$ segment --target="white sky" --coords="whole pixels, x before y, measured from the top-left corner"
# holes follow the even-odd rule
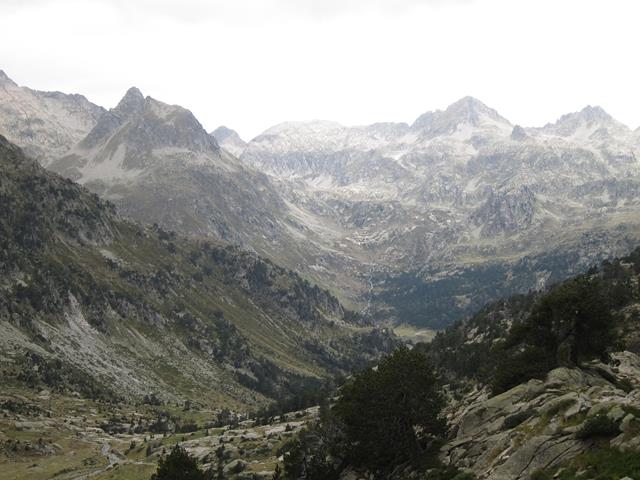
[[[111,0],[0,0],[0,68],[18,83],[34,88],[84,94],[92,101],[109,108],[133,85],[157,99],[189,108],[209,131],[221,124],[234,128],[247,140],[275,124],[286,120],[331,119],[348,125],[388,121],[411,121],[426,111],[444,107],[465,95],[475,96],[512,121],[527,126],[541,125],[588,104],[601,106],[619,120],[636,129],[640,123],[640,0]]]

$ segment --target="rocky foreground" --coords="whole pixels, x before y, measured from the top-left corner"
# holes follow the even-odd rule
[[[446,462],[471,471],[479,478],[500,480],[527,479],[538,470],[559,467],[566,461],[589,450],[597,441],[624,450],[640,450],[640,356],[629,352],[614,354],[611,364],[594,363],[581,369],[558,368],[550,372],[545,380],[532,380],[490,399],[486,390],[475,391],[449,410],[449,418],[453,436],[442,449],[442,457]]]

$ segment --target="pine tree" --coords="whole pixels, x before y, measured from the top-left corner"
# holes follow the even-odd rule
[[[444,423],[439,416],[443,403],[443,399],[437,388],[437,379],[428,359],[424,354],[401,347],[391,355],[382,360],[376,369],[369,369],[355,376],[352,382],[343,387],[341,396],[334,408],[336,414],[344,425],[348,447],[348,460],[351,465],[364,467],[372,471],[384,471],[421,456],[430,440],[444,433]]]
[[[206,476],[199,468],[195,459],[184,449],[177,444],[172,450],[169,455],[160,459],[157,472],[151,476],[151,480],[206,480]]]

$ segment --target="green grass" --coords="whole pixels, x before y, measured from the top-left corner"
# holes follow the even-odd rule
[[[605,447],[579,456],[570,461],[563,469],[551,469],[535,472],[531,480],[551,480],[555,478],[558,480],[575,480],[582,479],[605,480],[618,480],[624,477],[629,477],[635,479],[640,477],[640,453],[633,451],[622,452],[616,449]],[[555,477],[558,471],[559,475]]]

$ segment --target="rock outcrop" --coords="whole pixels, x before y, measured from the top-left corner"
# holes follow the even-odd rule
[[[459,468],[470,470],[481,479],[504,480],[527,479],[537,470],[556,466],[591,448],[594,436],[607,434],[589,428],[596,418],[601,419],[617,433],[608,433],[609,444],[620,449],[640,449],[640,357],[627,351],[613,354],[611,365],[592,363],[580,369],[560,368],[549,372],[545,380],[531,380],[497,396],[489,397],[485,389],[469,395],[458,405],[449,410],[452,437],[441,450],[444,461]]]

